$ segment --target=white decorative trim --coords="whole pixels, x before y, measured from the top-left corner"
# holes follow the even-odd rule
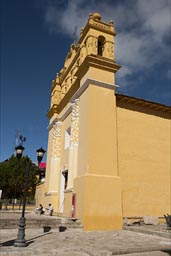
[[[68,189],[64,190],[64,193],[68,193],[73,192],[73,188],[66,188]]]
[[[71,137],[70,146],[75,145],[73,144],[78,143],[78,139],[79,127],[79,114],[80,110],[79,103],[79,99],[76,99],[72,105],[71,121]]]
[[[58,191],[49,191],[47,194],[49,195],[58,194]]]
[[[73,102],[82,95],[84,91],[88,88],[90,84],[93,85],[105,88],[112,90],[113,90],[119,87],[118,85],[115,85],[100,81],[92,79],[90,79],[88,78],[80,87],[72,97],[71,96],[70,102]]]
[[[54,161],[55,159],[60,157],[61,151],[61,142],[62,128],[62,124],[64,124],[60,121],[56,122],[55,123],[53,126],[53,142],[52,157]]]
[[[78,142],[73,142],[75,143],[70,144],[69,149],[73,149],[74,147],[78,147]]]

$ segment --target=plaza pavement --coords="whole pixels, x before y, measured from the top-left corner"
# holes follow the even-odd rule
[[[14,229],[1,229],[0,240],[0,255],[3,256],[48,256],[52,255],[61,256],[109,256],[113,255],[132,256],[166,256],[171,255],[171,239],[161,236],[143,233],[134,232],[126,230],[118,231],[83,231],[82,228],[67,228],[65,232],[59,232],[59,228],[56,227],[51,229],[50,232],[44,233],[43,228],[30,228],[26,227],[26,232],[27,247],[20,248],[12,246],[17,236],[18,226]],[[16,213],[12,214],[8,216],[16,218]],[[25,216],[28,218],[33,218],[34,214]],[[5,215],[0,213],[1,219],[3,219]],[[41,216],[35,216],[35,218],[41,218]],[[57,218],[54,215],[53,218]]]

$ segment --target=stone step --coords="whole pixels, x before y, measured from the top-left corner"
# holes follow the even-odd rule
[[[44,253],[42,254],[41,252],[37,253],[35,253],[32,251],[33,252],[29,251],[31,252],[25,251],[27,252],[10,251],[12,252],[1,252],[0,256],[1,255],[2,256],[37,256],[39,255],[44,256],[59,255],[58,253],[53,254],[49,253],[50,252]]]
[[[49,218],[41,217],[40,215],[40,218],[32,219],[28,218],[28,220],[26,217],[26,228],[42,228],[45,226],[49,226],[52,228],[57,228],[62,225],[63,225],[68,228],[82,228],[82,225],[80,221],[78,220],[73,219],[69,218]],[[0,228],[3,229],[10,229],[17,228],[19,224],[19,220],[18,218],[14,219],[10,219],[6,218],[8,219],[0,219]]]
[[[18,250],[13,250],[6,252],[8,251],[1,251],[0,255],[3,256],[39,256],[37,255],[45,256],[58,255],[62,256],[64,251],[60,249],[50,249],[52,250],[46,249],[32,249],[18,248]],[[70,255],[78,255],[78,254],[75,253],[77,252],[73,252],[71,251],[72,254]],[[81,251],[79,255],[82,256],[83,255],[83,251],[82,253]],[[67,254],[69,254],[68,250],[67,249]]]
[[[3,256],[32,256],[36,255],[35,256],[39,255],[44,256],[50,255],[49,252],[45,253],[41,253],[39,250],[39,252],[35,251],[36,252],[29,250],[31,251],[20,251],[22,252],[17,251],[3,252],[1,250],[1,254],[0,255]]]
[[[45,249],[39,249],[25,250],[21,248],[20,247],[21,251],[17,250],[13,250],[6,252],[1,251],[0,255],[3,256],[39,256],[37,255],[45,256],[49,256],[56,255],[63,256],[65,252],[68,256],[80,256],[89,255],[87,254],[86,254],[82,251],[72,251],[72,249],[69,253],[69,250],[65,251],[66,250],[56,249],[51,250]]]

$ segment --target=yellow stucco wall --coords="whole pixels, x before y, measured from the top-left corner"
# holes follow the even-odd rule
[[[112,90],[107,90],[103,88],[91,85],[86,91],[80,98],[80,120],[79,135],[78,158],[78,176],[86,173],[103,174],[105,170],[106,175],[117,175],[117,170],[116,129],[116,120],[114,114],[115,99],[114,94]],[[107,118],[104,117],[107,115]]]
[[[64,196],[65,197],[64,202],[64,207],[63,216],[68,217],[72,217],[72,193],[73,195],[72,191],[65,191]]]
[[[39,207],[40,204],[43,204],[44,195],[43,197],[44,191],[44,183],[42,183],[38,185],[37,184],[36,191],[35,199],[36,203],[36,207]]]
[[[120,178],[118,177],[103,175],[84,175],[76,178],[74,182],[74,186],[76,195],[76,217],[79,218],[82,222],[85,230],[118,230],[122,228],[121,202],[121,187]]]
[[[103,70],[103,72],[100,68],[96,67],[90,67],[86,74],[85,75],[81,80],[81,83],[83,83],[88,79],[93,79],[104,82],[112,84],[115,84],[115,80],[114,80],[115,78],[113,73],[108,70]]]
[[[119,175],[122,181],[122,196],[123,216],[142,216],[146,215],[157,216],[162,216],[163,214],[171,212],[171,163],[170,165],[171,149],[171,125],[168,114],[163,113],[158,110],[151,110],[147,107],[142,107],[121,102],[117,108],[117,123],[118,143]]]
[[[90,84],[86,91],[80,96],[80,111],[79,134],[78,157],[78,176],[74,182],[74,191],[76,194],[76,216],[82,220],[85,230],[103,230],[122,229],[121,189],[121,181],[118,175],[117,159],[116,126],[115,105],[115,96],[113,90],[108,89]]]

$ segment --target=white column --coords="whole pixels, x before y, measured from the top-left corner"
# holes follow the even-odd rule
[[[61,171],[60,174],[60,188],[59,203],[59,213],[63,213],[64,205],[64,189],[65,179],[63,174],[62,173]]]
[[[72,107],[71,126],[71,135],[69,152],[69,156],[68,173],[68,184],[67,188],[73,188],[73,181],[74,179],[77,175],[77,160],[78,142],[79,124],[79,113],[80,109],[79,104],[79,99],[76,99],[73,104]]]
[[[57,121],[53,127],[53,145],[51,163],[50,181],[49,188],[49,193],[54,194],[55,192],[55,194],[59,192],[59,188],[60,170],[61,152],[61,142],[62,126],[62,122],[58,121],[58,123]]]

